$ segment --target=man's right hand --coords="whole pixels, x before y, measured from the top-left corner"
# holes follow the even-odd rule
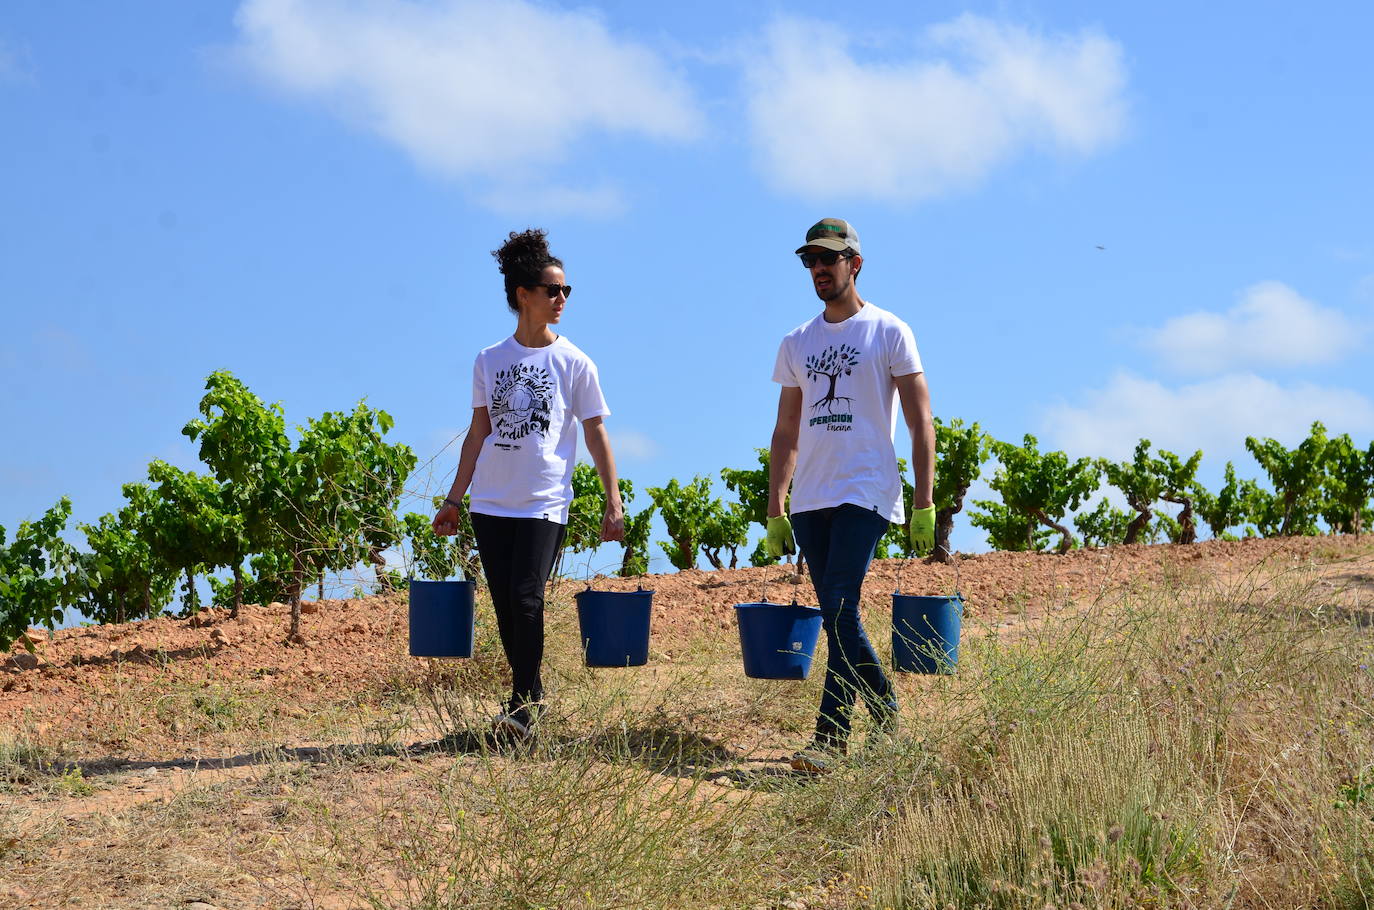
[[[460,517],[459,510],[451,503],[446,501],[432,521],[432,528],[435,534],[442,536],[451,536],[457,533]]]
[[[776,560],[785,555],[793,555],[796,551],[795,543],[790,521],[786,516],[778,516],[767,519],[766,529],[765,548],[768,555]]]

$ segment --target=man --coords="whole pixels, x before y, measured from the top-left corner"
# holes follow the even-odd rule
[[[793,769],[822,774],[846,748],[855,696],[864,699],[876,730],[889,734],[896,729],[897,704],[894,691],[864,630],[858,608],[862,583],[878,542],[892,522],[904,522],[902,491],[893,439],[895,428],[894,398],[899,400],[912,443],[915,494],[909,532],[914,550],[921,555],[932,549],[934,537],[933,483],[935,438],[928,391],[911,329],[895,315],[859,298],[856,282],[863,263],[858,235],[847,221],[826,218],[811,227],[798,253],[825,310],[783,338],[772,378],[782,386],[772,442],[766,547],[772,556],[790,555],[798,544],[810,568],[827,638],[828,657],[823,694],[812,743],[792,758]],[[784,515],[789,485],[791,521]]]

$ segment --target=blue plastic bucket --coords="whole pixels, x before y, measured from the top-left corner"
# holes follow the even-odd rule
[[[816,607],[763,602],[735,604],[745,675],[757,679],[805,679],[809,671],[822,625],[822,611]]]
[[[470,658],[473,652],[474,603],[475,587],[473,581],[428,581],[411,579],[409,583],[409,647],[411,656],[437,658]]]
[[[618,667],[641,666],[647,663],[649,646],[651,609],[653,591],[638,590],[633,592],[594,591],[589,588],[575,595],[586,666],[592,667]]]
[[[957,664],[963,602],[962,595],[946,596],[922,596],[893,594],[892,650],[894,667],[897,671],[930,674],[952,674]]]

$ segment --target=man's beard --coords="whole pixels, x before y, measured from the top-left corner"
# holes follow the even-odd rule
[[[842,282],[832,282],[828,289],[815,288],[818,297],[823,301],[828,302],[842,295],[849,285],[848,281]]]

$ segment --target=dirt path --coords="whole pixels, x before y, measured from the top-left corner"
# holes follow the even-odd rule
[[[414,669],[407,652],[405,595],[307,603],[303,620],[306,647],[284,646],[287,618],[282,605],[246,606],[235,621],[223,610],[209,610],[189,619],[164,618],[42,634],[34,655],[16,648],[0,664],[0,713],[30,738],[61,741],[63,752],[89,763],[96,774],[146,770],[151,762],[169,768],[195,765],[185,748],[172,754],[148,754],[144,734],[160,715],[186,741],[212,734],[216,712],[242,712],[270,702],[280,707],[282,727],[325,710],[346,711],[349,693],[379,692]],[[998,552],[960,558],[955,566],[893,560],[875,562],[866,582],[862,604],[866,611],[887,610],[890,592],[945,593],[961,590],[966,599],[969,635],[981,628],[1009,628],[1058,609],[1157,584],[1239,583],[1252,576],[1270,576],[1293,567],[1322,566],[1334,609],[1352,609],[1352,592],[1368,592],[1374,583],[1374,540],[1341,536],[1077,550],[1065,555]],[[809,581],[784,567],[707,571],[693,570],[638,579],[598,578],[591,583],[600,590],[654,589],[653,655],[668,663],[700,637],[734,638],[734,604],[761,600],[815,602]],[[551,587],[552,622],[566,621],[572,595],[586,584],[563,579]],[[208,729],[178,729],[177,717],[190,706]],[[319,749],[333,742],[287,742],[285,748]],[[219,753],[211,760],[232,766],[234,753]]]

